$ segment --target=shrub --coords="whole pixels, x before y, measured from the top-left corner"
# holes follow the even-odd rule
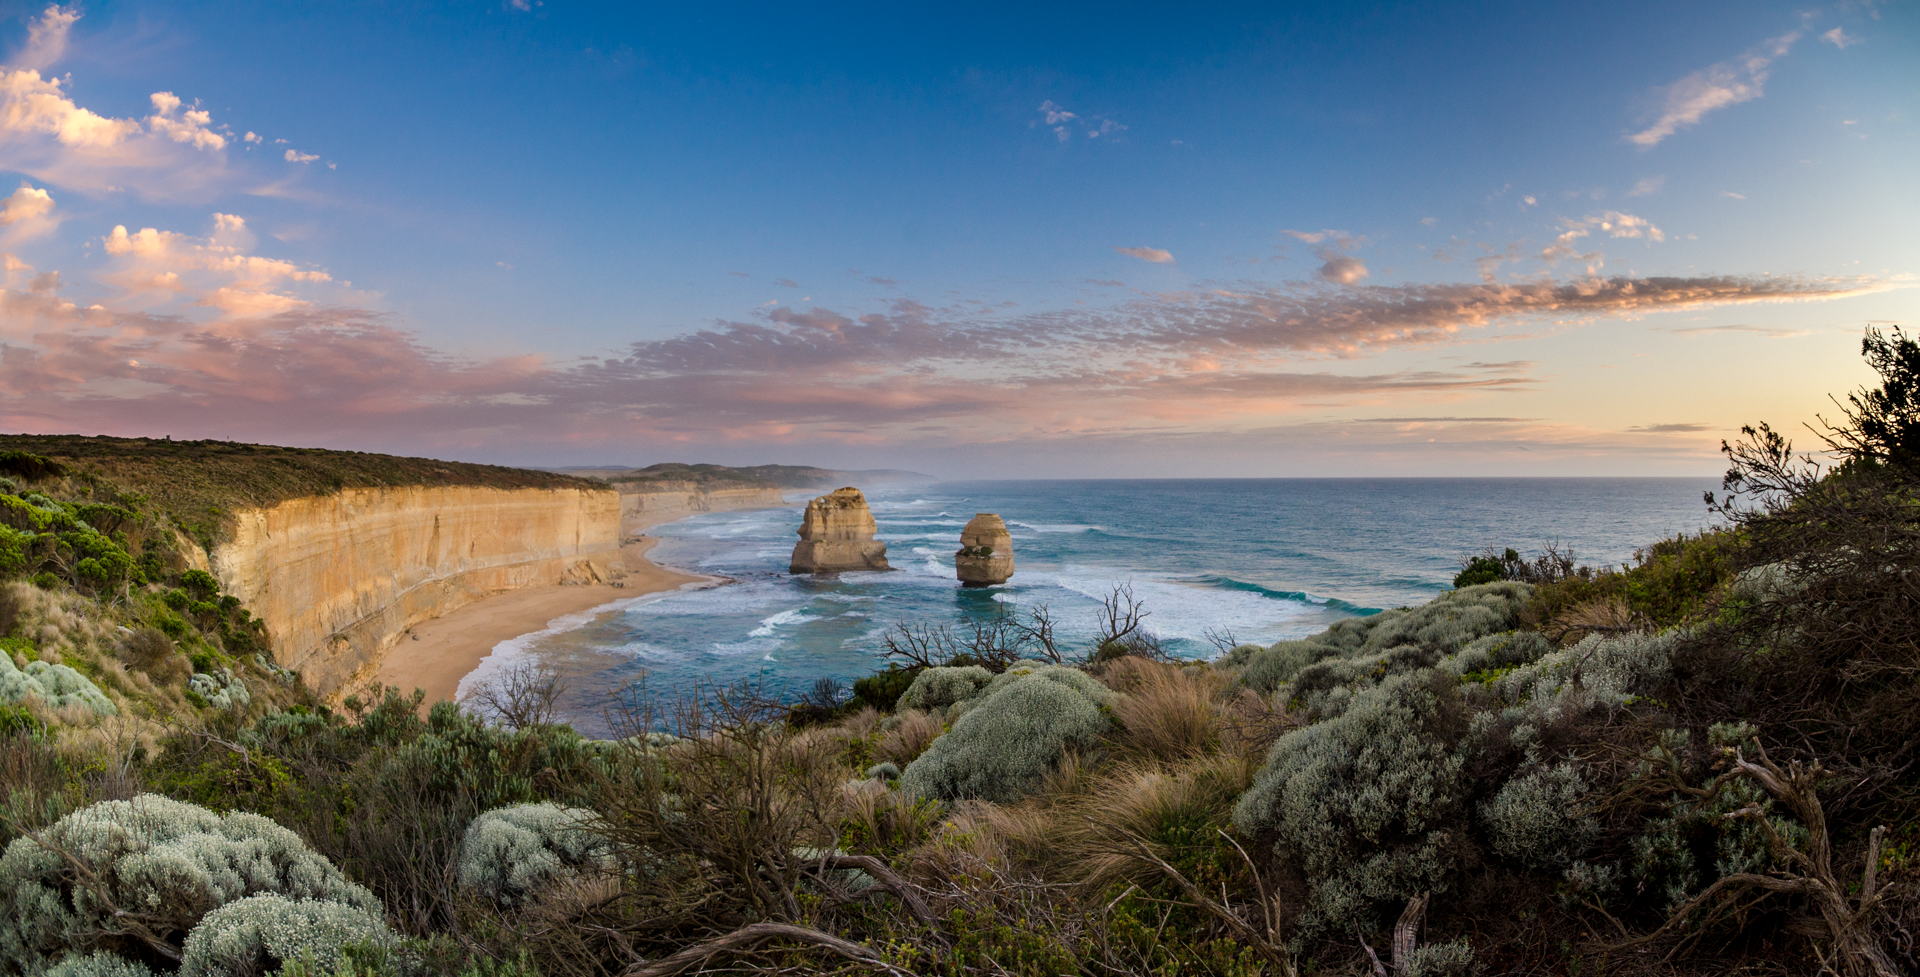
[[[85,706],[99,716],[116,715],[117,707],[92,682],[69,666],[52,664],[42,661],[29,662],[24,670],[16,668],[6,656],[0,654],[0,704],[19,704],[36,697],[47,707],[56,710],[75,705]]]
[[[878,780],[888,782],[896,781],[901,775],[901,770],[897,765],[891,762],[882,762],[869,767],[864,773],[864,778],[870,780]]]
[[[1233,652],[1226,661],[1249,687],[1268,694],[1289,683],[1305,707],[1330,714],[1341,709],[1351,690],[1348,686],[1431,667],[1447,656],[1458,653],[1479,639],[1513,630],[1534,589],[1531,585],[1508,581],[1459,588],[1419,607],[1385,611],[1375,615],[1341,620],[1321,634],[1303,640],[1279,642],[1263,651]]]
[[[1312,890],[1298,926],[1303,934],[1344,928],[1367,917],[1375,902],[1406,899],[1424,891],[1442,889],[1462,840],[1460,818],[1470,786],[1463,772],[1465,751],[1455,746],[1465,732],[1451,681],[1431,671],[1391,677],[1358,694],[1342,714],[1277,739],[1253,785],[1236,803],[1232,820],[1243,834],[1275,838],[1277,852],[1294,857]]]
[[[520,805],[488,811],[473,820],[463,840],[459,870],[461,883],[508,907],[524,903],[535,890],[550,880],[585,870],[611,871],[618,866],[607,840],[584,826],[595,815],[591,811],[542,803]]]
[[[891,665],[884,670],[854,681],[853,688],[855,699],[882,711],[890,712],[895,709],[901,698],[917,677],[916,670]]]
[[[320,900],[294,900],[275,894],[259,894],[229,903],[207,914],[186,940],[178,977],[217,977],[272,973],[288,962],[299,961],[321,973],[333,973],[348,947],[391,947],[395,941],[392,933],[374,912],[342,903]]]
[[[250,694],[244,682],[234,674],[230,668],[222,666],[215,670],[194,673],[189,679],[189,689],[200,695],[209,706],[225,710],[244,709],[250,702]]]
[[[1464,937],[1447,943],[1431,944],[1417,947],[1408,955],[1405,971],[1407,977],[1469,977],[1478,972],[1471,943]]]
[[[368,891],[346,880],[332,864],[307,848],[295,834],[265,818],[251,813],[216,814],[204,808],[148,793],[127,801],[103,801],[65,816],[35,838],[15,838],[0,858],[0,959],[26,972],[36,972],[63,953],[126,949],[131,945],[115,909],[125,909],[159,939],[175,944],[213,908],[259,893],[339,902],[377,913],[379,905]]]
[[[1071,669],[1050,666],[1013,670],[996,677],[978,697],[960,703],[972,707],[904,771],[900,788],[920,796],[950,800],[971,796],[1006,804],[1035,791],[1069,748],[1091,746],[1113,726],[1103,708],[1119,698],[1091,677]]]
[[[94,954],[69,956],[46,972],[44,977],[155,977],[154,971],[143,963],[127,959],[111,953],[99,952]]]
[[[995,677],[992,672],[981,666],[963,666],[959,667],[935,667],[922,670],[898,700],[900,704],[913,708],[933,709],[952,705],[972,697]]]
[[[1482,805],[1481,816],[1495,851],[1532,868],[1563,867],[1584,853],[1599,833],[1598,822],[1581,812],[1580,803],[1587,787],[1577,771],[1569,764],[1560,764],[1510,779],[1496,794]]]

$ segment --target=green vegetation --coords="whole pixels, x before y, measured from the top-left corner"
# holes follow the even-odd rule
[[[1898,333],[1867,338],[1883,386],[1845,400],[1846,418],[1821,433],[1842,463],[1819,469],[1765,425],[1730,446],[1720,531],[1657,542],[1620,567],[1583,567],[1557,546],[1531,558],[1501,547],[1465,559],[1458,588],[1424,605],[1345,621],[1304,640],[1238,647],[1211,663],[1162,655],[1129,596],[1115,593],[1101,634],[1085,648],[1060,648],[1044,611],[979,622],[969,633],[907,625],[889,637],[895,665],[844,690],[828,682],[795,704],[750,687],[700,688],[669,701],[623,695],[618,740],[588,740],[551,719],[550,685],[527,680],[494,695],[495,722],[387,689],[326,710],[229,647],[218,597],[183,571],[113,592],[61,577],[49,591],[14,581],[10,654],[60,654],[122,710],[117,717],[51,713],[37,693],[1,718],[0,974],[111,975],[234,972],[321,975],[661,975],[693,972],[960,975],[1114,975],[1827,974],[1884,977],[1920,971],[1920,402],[1920,350]],[[193,664],[208,702],[141,739],[112,733],[133,705],[96,645],[127,675]],[[130,623],[97,629],[83,610]],[[236,702],[225,669],[251,691]]]
[[[148,510],[208,549],[229,532],[232,513],[241,508],[267,507],[292,498],[333,493],[343,489],[424,485],[508,488],[595,488],[600,483],[565,475],[523,469],[357,452],[211,441],[183,441],[54,435],[0,435],[0,472],[26,482],[53,482],[69,496]],[[0,520],[21,530],[11,509],[0,510]],[[0,538],[0,563],[5,559],[7,541]],[[103,534],[115,527],[95,525]]]

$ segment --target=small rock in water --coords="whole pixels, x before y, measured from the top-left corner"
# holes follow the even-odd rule
[[[962,529],[961,548],[955,553],[955,566],[958,579],[968,586],[985,586],[1005,583],[1013,574],[1015,568],[1011,536],[1002,518],[997,514],[979,513]]]
[[[798,535],[802,538],[795,548],[790,563],[790,572],[795,574],[869,570],[889,570],[884,542],[876,540],[877,525],[862,493],[855,487],[844,487],[808,502]]]

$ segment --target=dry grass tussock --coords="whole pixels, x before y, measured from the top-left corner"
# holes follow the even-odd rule
[[[903,768],[922,754],[945,729],[945,720],[938,715],[917,709],[904,709],[881,725],[882,732],[876,748],[876,759],[893,763]]]
[[[1144,860],[1135,846],[1115,842],[1138,838],[1159,849],[1163,858],[1170,834],[1183,833],[1182,841],[1211,841],[1210,834],[1230,829],[1228,816],[1233,800],[1250,786],[1257,768],[1240,757],[1216,754],[1171,764],[1155,762],[1124,766],[1102,773],[1095,785],[1060,808],[1063,838],[1058,857],[1062,870],[1097,892],[1117,883],[1141,883],[1158,878],[1162,870]]]
[[[1125,731],[1124,744],[1128,750],[1147,756],[1170,760],[1212,753],[1220,747],[1224,715],[1220,703],[1227,686],[1226,677],[1209,668],[1172,665],[1130,656],[1118,659],[1105,667],[1102,682],[1125,695],[1112,709]]]

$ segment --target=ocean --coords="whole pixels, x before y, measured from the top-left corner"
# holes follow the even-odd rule
[[[1462,555],[1496,545],[1536,554],[1549,540],[1571,547],[1582,563],[1619,564],[1648,542],[1711,524],[1701,493],[1718,485],[1712,478],[1489,479],[1333,479],[990,481],[878,486],[865,489],[895,571],[812,577],[785,572],[808,491],[789,493],[790,507],[703,514],[648,530],[661,541],[649,555],[659,563],[730,579],[729,584],[630,598],[503,643],[462,686],[463,691],[519,661],[540,660],[564,676],[563,717],[584,732],[605,735],[613,696],[642,682],[652,695],[673,695],[704,683],[749,680],[796,698],[824,677],[848,682],[883,667],[883,636],[900,623],[963,626],[966,620],[1046,605],[1058,622],[1062,647],[1079,648],[1091,642],[1102,597],[1124,584],[1146,608],[1146,626],[1174,653],[1199,659],[1217,654],[1214,639],[1267,642],[1311,634],[1344,617],[1425,602],[1448,588]],[[953,577],[952,557],[962,525],[977,512],[998,512],[1012,531],[1018,570],[1003,587],[963,589]]]

